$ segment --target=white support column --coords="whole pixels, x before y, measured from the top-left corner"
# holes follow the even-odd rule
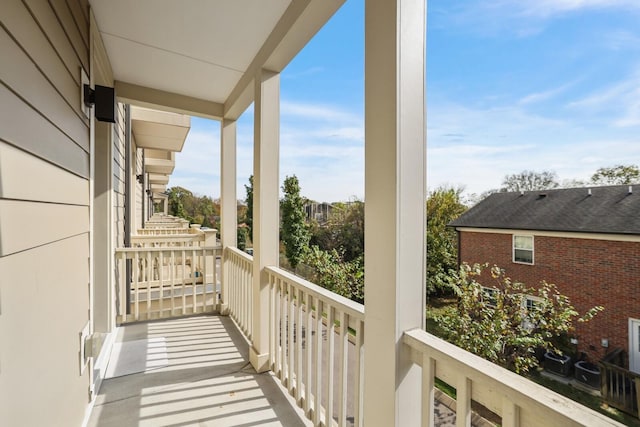
[[[236,156],[236,144],[237,126],[235,120],[222,119],[221,128],[221,223],[220,227],[221,231],[221,241],[223,248],[237,246],[237,210],[236,165],[237,161]],[[219,312],[224,315],[228,314],[229,303],[228,300],[229,293],[227,279],[226,269],[223,265],[221,283],[221,303],[219,308]]]
[[[254,121],[254,171],[253,246],[254,250],[253,283],[253,324],[252,347],[250,351],[250,361],[257,373],[269,370],[269,304],[268,279],[263,270],[265,266],[279,266],[279,78],[279,74],[262,69],[255,78]]]
[[[426,0],[365,0],[365,7],[365,300],[364,425],[405,426],[421,425],[421,369],[409,360],[409,352],[400,341],[404,330],[424,327],[425,287],[425,205],[426,183],[425,91]]]

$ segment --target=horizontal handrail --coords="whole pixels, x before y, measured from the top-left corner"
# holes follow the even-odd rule
[[[267,266],[264,270],[275,277],[292,283],[299,287],[304,288],[306,292],[316,298],[331,302],[331,306],[345,312],[356,319],[364,320],[364,305],[351,300],[328,290],[322,287],[277,267]]]
[[[467,417],[471,409],[471,400],[476,401],[502,417],[502,426],[537,426],[542,425],[565,426],[623,426],[614,420],[596,412],[512,372],[419,329],[404,331],[403,342],[412,352],[412,361],[421,366],[423,371],[423,426],[432,425],[428,418],[433,416],[433,383],[435,377],[457,388],[457,417]]]

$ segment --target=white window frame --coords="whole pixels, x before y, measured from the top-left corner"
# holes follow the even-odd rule
[[[533,235],[521,234],[514,234],[512,237],[512,262],[514,263],[528,265],[535,265],[535,240]],[[522,237],[531,238],[531,262],[517,261],[516,258],[516,249],[521,250],[528,250],[530,249],[516,248],[516,237]]]
[[[536,296],[526,294],[524,299],[522,301],[522,307],[525,312],[525,318],[522,326],[526,329],[530,331],[534,329],[536,325],[530,322],[527,315],[529,310],[529,303],[531,300],[531,305],[535,307],[535,304],[543,301],[543,298]]]
[[[497,288],[493,287],[488,287],[482,286],[482,299],[486,304],[489,307],[495,309],[497,305],[497,294],[499,291]]]

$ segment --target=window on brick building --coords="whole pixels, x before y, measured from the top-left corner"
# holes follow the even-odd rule
[[[522,326],[526,329],[530,331],[534,329],[537,325],[529,319],[528,313],[532,312],[536,307],[536,305],[542,302],[542,298],[535,296],[530,295],[526,295],[522,302],[524,311],[523,320],[523,324]]]
[[[513,262],[515,263],[534,264],[534,241],[533,236],[513,235]]]

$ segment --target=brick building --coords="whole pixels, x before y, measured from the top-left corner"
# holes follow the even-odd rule
[[[606,308],[590,322],[583,324],[576,323],[579,351],[587,353],[591,359],[598,360],[614,348],[622,348],[629,353],[629,369],[640,373],[640,187],[619,185],[604,187],[566,189],[494,194],[488,197],[451,223],[459,235],[459,262],[495,264],[506,270],[507,276],[532,286],[543,280],[557,285],[560,292],[568,296],[572,303],[581,314],[597,304]]]

